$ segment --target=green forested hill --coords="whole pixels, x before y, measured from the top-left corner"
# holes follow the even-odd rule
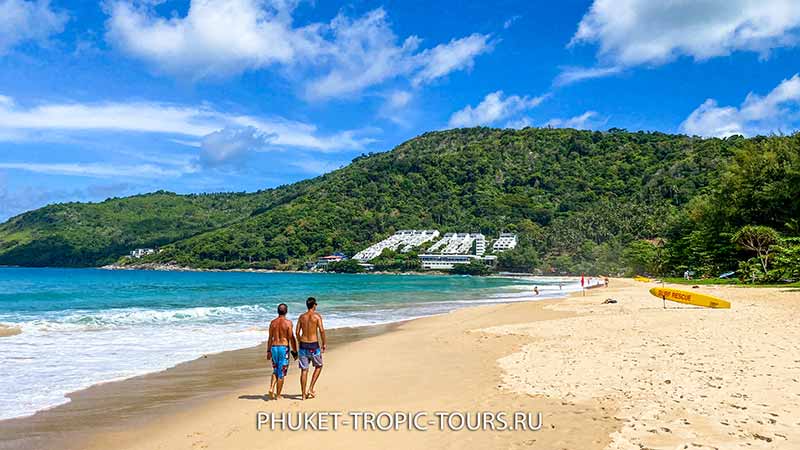
[[[52,205],[16,216],[0,226],[0,265],[47,266],[93,266],[111,263],[134,248],[160,246],[242,220],[259,207],[268,207],[278,196],[273,190],[254,194],[179,195],[164,192],[110,199],[100,203],[68,203]]]
[[[598,257],[615,258],[597,253],[620,253],[626,241],[661,235],[667,216],[697,194],[718,171],[737,146],[737,141],[703,140],[657,133],[598,132],[567,130],[527,129],[519,131],[478,128],[424,134],[386,153],[358,158],[349,166],[311,181],[295,199],[226,227],[167,246],[158,259],[184,265],[210,267],[295,267],[312,256],[340,250],[350,254],[402,228],[435,228],[445,231],[480,231],[490,236],[505,230],[524,233],[528,245],[520,269],[543,265],[546,259],[569,271]]]
[[[476,128],[426,133],[388,152],[360,157],[344,168],[311,180],[253,194],[187,196],[159,193],[89,205],[75,204],[54,205],[16,217],[0,227],[0,264],[47,265],[97,264],[114,260],[134,247],[160,245],[165,250],[147,261],[169,262],[187,266],[227,268],[260,267],[296,268],[314,256],[340,250],[349,254],[402,228],[435,228],[441,231],[480,231],[491,237],[502,231],[515,231],[521,235],[521,246],[500,258],[504,268],[514,270],[602,271],[639,270],[679,270],[689,254],[711,252],[706,264],[712,271],[727,264],[718,248],[731,248],[730,237],[719,237],[743,221],[714,215],[714,226],[700,222],[722,188],[721,179],[733,184],[737,177],[730,167],[749,155],[762,155],[781,147],[790,154],[798,153],[798,137],[704,139],[658,133],[632,133],[620,130],[601,132],[554,129],[507,130]],[[774,200],[769,208],[785,208],[792,192]],[[762,217],[758,205],[748,205],[749,223]],[[769,224],[781,228],[786,217],[774,217]],[[691,241],[688,236],[698,229],[711,230]],[[720,208],[721,213],[736,216],[736,211]],[[698,240],[710,246],[700,250]]]

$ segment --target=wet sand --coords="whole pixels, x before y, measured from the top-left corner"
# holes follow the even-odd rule
[[[0,325],[0,338],[4,337],[8,337],[17,335],[21,333],[21,330],[17,327],[1,324]]]

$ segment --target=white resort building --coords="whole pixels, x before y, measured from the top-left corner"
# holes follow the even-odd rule
[[[444,237],[428,249],[428,253],[455,254],[466,254],[472,252],[474,247],[474,254],[481,256],[485,253],[486,245],[485,235],[477,233],[446,233]]]
[[[474,260],[479,260],[488,265],[494,265],[497,259],[495,255],[486,255],[488,244],[485,236],[480,233],[446,233],[443,237],[430,246],[425,253],[420,255],[421,267],[427,270],[449,270],[459,264],[468,264]],[[396,251],[407,252],[439,237],[441,232],[434,230],[402,230],[389,237],[355,254],[352,258],[365,263],[377,257],[387,248]],[[490,248],[493,253],[498,253],[515,248],[517,244],[517,235],[510,233],[501,233],[499,237]]]
[[[452,254],[425,254],[420,255],[421,265],[422,268],[428,270],[448,270],[453,269],[454,266],[460,264],[468,264],[473,260],[479,260],[489,264],[496,260],[496,256],[488,256],[484,257],[468,254],[464,255]]]
[[[494,253],[501,252],[507,250],[514,249],[517,244],[517,235],[512,233],[501,233],[498,239],[494,243],[492,248]]]
[[[486,240],[484,235],[479,233],[446,233],[444,237],[429,248],[426,254],[420,255],[422,269],[437,270],[449,270],[458,264],[468,264],[473,260],[480,260],[492,264],[497,257],[492,256],[484,257],[486,250]]]
[[[407,252],[425,243],[433,240],[441,234],[436,230],[401,230],[389,237],[359,252],[352,258],[363,262],[369,261],[377,257],[387,248],[393,251]]]
[[[334,253],[334,254],[326,256],[319,257],[316,263],[314,264],[313,269],[320,270],[325,270],[330,263],[338,262],[342,261],[346,259],[345,255],[340,253]]]
[[[151,248],[139,248],[130,252],[130,257],[133,258],[138,259],[148,255],[154,254],[155,250]]]

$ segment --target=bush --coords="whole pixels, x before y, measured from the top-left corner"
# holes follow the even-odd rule
[[[468,264],[457,264],[451,269],[450,273],[458,275],[474,275],[478,276],[491,274],[492,270],[485,263],[480,260],[473,260]]]
[[[341,261],[329,263],[326,270],[330,272],[345,273],[359,273],[364,272],[364,268],[360,266],[358,261],[353,259],[346,259]]]
[[[756,253],[758,262],[760,263],[763,274],[767,276],[770,257],[774,245],[778,243],[780,237],[777,231],[767,226],[758,226],[748,225],[743,227],[732,236],[732,241],[745,249]]]
[[[785,238],[780,240],[779,244],[774,247],[774,253],[771,264],[772,269],[769,272],[767,278],[771,281],[794,280],[800,279],[800,236],[793,238]]]
[[[407,253],[397,252],[385,248],[381,254],[369,262],[374,265],[375,269],[381,271],[415,271],[421,269],[421,264],[417,252],[413,251]]]
[[[745,261],[740,261],[738,269],[741,281],[749,281],[753,283],[764,281],[765,274],[763,273],[761,263],[759,258],[755,257]]]
[[[626,246],[622,253],[623,260],[627,270],[627,275],[646,274],[644,273],[660,275],[662,262],[661,259],[661,248],[651,242],[639,240],[632,242]]]

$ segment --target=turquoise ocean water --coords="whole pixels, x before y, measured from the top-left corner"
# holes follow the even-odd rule
[[[558,296],[580,287],[575,281],[543,278],[519,279],[451,276],[313,274],[295,273],[253,273],[110,271],[95,269],[46,269],[0,268],[0,323],[21,328],[22,334],[0,339],[0,419],[28,415],[38,410],[66,402],[65,394],[101,382],[116,380],[164,369],[206,354],[256,345],[266,339],[266,325],[275,315],[275,306],[281,302],[288,303],[292,320],[305,309],[305,297],[316,296],[328,328],[377,324],[446,312],[463,306],[520,301],[530,297],[533,285],[539,286],[543,298]]]

